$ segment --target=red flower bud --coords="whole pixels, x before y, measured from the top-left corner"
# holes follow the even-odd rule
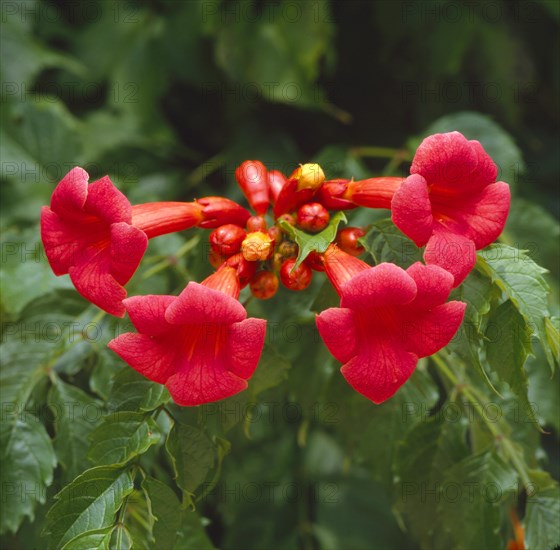
[[[282,236],[282,232],[280,228],[278,226],[274,225],[267,230],[267,232],[271,238],[276,243],[274,244],[278,244],[281,242]]]
[[[216,269],[217,269],[227,260],[226,256],[224,256],[216,252],[215,250],[211,249],[208,254],[208,260],[211,265]]]
[[[276,274],[269,271],[259,271],[250,283],[250,289],[253,295],[254,296],[259,299],[264,300],[271,298],[276,294],[279,284],[279,280]]]
[[[202,214],[203,216],[203,221],[199,223],[199,227],[206,228],[215,228],[227,224],[234,224],[244,228],[251,214],[247,210],[235,202],[223,197],[212,196],[199,199],[195,202],[203,206]]]
[[[343,196],[347,191],[349,180],[343,179],[335,179],[333,180],[325,181],[317,193],[316,200],[325,206],[329,210],[346,210],[355,208],[358,206]]]
[[[359,244],[358,240],[367,233],[362,228],[354,227],[347,227],[337,233],[336,242],[341,249],[352,256],[359,256],[365,251],[364,247]]]
[[[296,218],[295,216],[291,214],[286,213],[279,216],[278,220],[282,220],[286,222],[291,225],[295,225],[296,223]]]
[[[267,224],[265,219],[261,216],[251,216],[247,222],[247,231],[252,232],[260,231],[265,232],[267,229]]]
[[[219,254],[225,256],[229,256],[240,251],[242,243],[246,236],[246,232],[239,226],[232,224],[226,224],[216,229],[210,234],[209,238],[212,249]]]
[[[330,217],[328,212],[323,205],[315,202],[302,205],[299,209],[297,215],[297,223],[300,228],[311,233],[315,233],[324,229],[328,224]]]
[[[309,266],[304,263],[300,264],[297,268],[293,269],[296,262],[296,259],[287,259],[282,265],[280,271],[280,278],[282,282],[288,289],[296,291],[303,290],[309,286],[312,278],[312,271]]]
[[[225,265],[235,268],[242,288],[245,287],[254,276],[256,271],[257,266],[255,262],[248,261],[243,257],[242,253],[237,253],[226,260],[224,264]]]
[[[321,168],[318,164],[304,164],[297,168],[290,176],[278,195],[274,207],[274,214],[277,218],[282,214],[296,210],[298,206],[310,201],[323,183],[325,176]]]
[[[309,254],[305,260],[305,262],[312,270],[317,271],[324,272],[325,270],[323,255],[313,251]]]
[[[287,180],[286,176],[281,172],[277,170],[273,170],[268,172],[268,178],[269,192],[270,198],[272,203],[275,203],[278,196],[282,188],[285,184]]]
[[[261,161],[249,160],[244,162],[236,169],[235,176],[240,187],[251,206],[257,214],[261,215],[265,214],[268,209],[269,201],[269,193],[267,169]]]

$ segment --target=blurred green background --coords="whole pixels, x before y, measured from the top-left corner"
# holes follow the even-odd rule
[[[552,284],[560,272],[558,253],[559,98],[560,88],[559,38],[560,4],[554,0],[515,1],[361,1],[293,0],[11,1],[2,1],[2,132],[1,136],[2,316],[7,326],[44,315],[90,320],[97,312],[74,294],[66,277],[54,279],[40,250],[37,228],[40,206],[47,203],[55,185],[75,164],[86,168],[92,180],[107,174],[133,203],[163,200],[186,200],[218,193],[242,201],[233,176],[236,166],[246,159],[258,159],[289,174],[298,163],[320,161],[328,178],[405,174],[420,138],[437,131],[460,130],[470,139],[479,139],[500,167],[500,178],[510,184],[515,198],[503,241],[531,251],[531,257],[549,270]],[[266,306],[252,304],[253,315],[266,315],[278,328],[283,356],[271,371],[273,380],[257,386],[266,396],[259,421],[238,426],[230,437],[234,445],[223,466],[226,493],[215,490],[198,505],[213,543],[221,548],[414,548],[417,544],[402,532],[391,510],[391,445],[404,428],[399,401],[373,412],[338,379],[326,385],[336,366],[317,339],[309,306],[315,294],[285,296]],[[162,238],[152,244],[144,269],[129,286],[130,293],[178,293],[188,278],[200,278],[211,270],[202,257],[204,240],[196,233]],[[62,363],[58,372],[65,381],[106,398],[111,375],[123,366],[102,349],[103,339],[72,359],[79,369]],[[45,511],[42,505],[33,524],[7,543],[15,549],[36,546]],[[410,392],[429,407],[437,401],[436,387],[420,374]],[[300,403],[292,421],[274,420],[266,403]],[[558,430],[557,400],[541,413],[551,430]],[[30,362],[49,354],[41,341],[38,350],[29,345]],[[555,445],[548,445],[550,468],[557,473],[558,455]],[[543,377],[536,379],[534,391],[551,391]],[[288,318],[301,333],[290,343]],[[354,222],[365,224],[375,219],[369,214],[358,214]],[[265,487],[271,482],[280,484],[273,498]],[[255,482],[260,496],[242,490]],[[361,426],[371,412],[376,425]],[[31,396],[41,403],[41,387]],[[174,260],[173,256],[181,248],[185,256]],[[299,494],[289,493],[291,483]]]

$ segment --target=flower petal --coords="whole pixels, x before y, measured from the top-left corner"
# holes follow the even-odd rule
[[[357,329],[354,314],[351,309],[341,308],[330,308],[316,316],[316,322],[317,328],[325,344],[333,356],[342,363],[346,362],[356,355],[357,349]]]
[[[96,216],[107,223],[126,222],[130,224],[132,219],[132,206],[124,194],[116,188],[108,176],[104,177],[94,182],[89,186],[87,200],[84,207],[85,211]]]
[[[176,371],[175,356],[175,348],[167,344],[171,343],[165,340],[160,341],[144,334],[130,333],[124,333],[109,342],[108,347],[118,355],[129,365],[145,377],[155,382],[163,384]]]
[[[465,303],[458,301],[452,301],[438,306],[427,312],[423,313],[415,312],[408,321],[403,321],[402,344],[404,348],[420,357],[425,357],[435,353],[447,345],[455,335],[463,319],[466,307]]]
[[[126,291],[115,279],[109,272],[110,264],[109,254],[107,250],[95,250],[92,248],[85,251],[81,257],[78,265],[70,267],[69,274],[74,285],[78,292],[88,300],[109,313],[122,318],[126,312],[122,302],[126,297]]]
[[[112,224],[110,229],[111,235],[111,272],[117,281],[123,285],[127,283],[136,271],[145,252],[148,245],[148,239],[145,233],[135,227],[124,222]]]
[[[467,201],[457,209],[456,217],[461,219],[467,229],[466,234],[475,244],[477,250],[484,248],[497,239],[503,230],[509,211],[511,198],[509,184],[502,182],[497,182],[487,186],[478,194]]]
[[[165,317],[165,311],[170,304],[178,298],[176,296],[160,295],[147,295],[128,298],[123,301],[124,306],[135,328],[141,333],[149,335],[157,335],[171,328]]]
[[[382,263],[356,275],[342,286],[341,308],[362,309],[409,303],[415,298],[417,290],[415,282],[402,268],[390,263]]]
[[[379,404],[391,397],[406,382],[413,372],[416,366],[418,358],[415,354],[406,351],[398,344],[388,340],[370,342],[369,346],[364,346],[358,355],[354,357],[341,368],[341,372],[351,386],[357,391],[375,403]]]
[[[215,323],[228,324],[243,321],[246,317],[246,312],[243,306],[235,299],[219,291],[204,286],[194,282],[190,282],[174,302],[168,308],[166,312],[166,318],[169,323],[178,324]]]
[[[174,401],[178,404],[184,406],[193,406],[216,401],[229,397],[247,388],[247,382],[243,379],[228,371],[225,366],[225,360],[216,358],[201,354],[196,354],[189,363],[188,367],[183,367],[180,371],[173,375],[167,380],[166,385]]]
[[[411,175],[402,183],[393,196],[391,204],[392,219],[394,223],[402,232],[413,240],[417,246],[422,246],[426,244],[432,233],[434,220],[432,214],[432,209],[429,196],[427,182],[421,175]]]
[[[62,275],[68,273],[69,268],[75,263],[76,257],[76,253],[79,247],[79,243],[71,238],[72,230],[68,223],[63,221],[59,216],[48,207],[43,206],[41,213],[41,237],[48,260],[53,272],[57,275]]]
[[[250,378],[254,372],[259,362],[265,341],[266,329],[266,320],[254,318],[250,318],[238,323],[233,323],[229,328],[228,334],[227,355],[229,361],[228,370],[241,378],[246,379]]]
[[[461,194],[481,187],[481,182],[476,180],[471,177],[479,163],[478,149],[472,146],[460,132],[452,132],[432,135],[423,140],[416,152],[411,167],[411,174],[419,174],[424,177],[434,192]]]
[[[454,287],[458,286],[466,277],[470,272],[474,266],[476,261],[476,252],[474,242],[465,236],[453,233],[440,226],[434,233],[428,242],[424,254],[424,259],[427,264],[433,265],[437,265],[450,272],[454,277]]]
[[[68,216],[71,217],[77,212],[81,212],[88,196],[88,184],[89,176],[87,172],[79,167],[75,167],[66,174],[55,189],[52,195],[50,204],[52,211],[64,218]]]
[[[417,286],[417,294],[413,302],[406,306],[415,309],[427,309],[444,303],[447,299],[453,286],[454,278],[448,271],[436,265],[424,265],[420,262],[416,262],[405,271],[413,278]]]
[[[477,157],[477,164],[471,175],[473,184],[477,183],[482,187],[495,182],[498,174],[498,168],[492,159],[477,140],[470,140],[469,142]]]

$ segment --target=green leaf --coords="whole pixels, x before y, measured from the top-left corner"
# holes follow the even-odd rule
[[[528,377],[524,367],[528,354],[532,352],[531,339],[531,332],[525,321],[512,302],[508,300],[491,312],[486,330],[486,343],[487,361],[502,381],[506,382],[517,397],[529,417],[536,421],[535,413],[528,397]]]
[[[77,387],[67,384],[57,377],[53,377],[54,382],[49,392],[48,403],[53,415],[56,437],[54,441],[54,446],[58,459],[66,471],[67,479],[73,479],[84,470],[84,466],[89,447],[88,436],[99,421],[102,414],[102,404]]]
[[[207,475],[214,466],[215,458],[215,447],[205,433],[197,428],[183,424],[175,423],[168,436],[166,443],[166,448],[171,460],[175,474],[176,484],[190,495],[206,480]]]
[[[405,269],[414,263],[421,260],[421,256],[420,249],[394,225],[391,219],[387,218],[378,221],[372,224],[368,232],[360,241],[373,258],[376,264],[384,262],[391,262]]]
[[[544,472],[536,472],[538,476],[530,475],[535,484],[536,492],[527,497],[527,506],[523,525],[525,532],[525,542],[528,550],[552,550],[560,545],[560,523],[558,519],[560,515],[560,486],[547,474],[543,476]]]
[[[441,494],[445,471],[468,455],[465,437],[465,425],[461,422],[450,422],[441,413],[415,425],[407,434],[398,448],[394,462],[395,485],[397,492],[397,508],[405,517],[414,535],[419,541],[422,547],[433,547],[434,536],[440,521],[437,506],[441,499]]]
[[[122,529],[113,534],[113,539],[112,544],[116,550],[119,550],[124,547],[130,546],[136,550],[151,550],[154,546],[154,541],[153,530],[155,521],[152,511],[150,500],[145,490],[143,488],[139,490],[135,489],[127,499],[125,504],[126,508],[122,522]],[[161,548],[168,548],[168,546],[161,546]],[[119,536],[121,539],[120,543],[118,540]],[[117,526],[117,530],[121,526]]]
[[[51,441],[45,429],[40,420],[29,412],[21,410],[16,414],[9,414],[5,407],[10,403],[3,403],[2,421],[0,425],[0,443],[1,453],[0,486],[2,490],[2,511],[0,523],[0,533],[8,531],[15,532],[26,516],[33,520],[36,503],[45,503],[46,497],[46,489],[52,482],[54,469],[56,465],[56,458]]]
[[[103,529],[90,531],[78,536],[72,540],[69,544],[64,547],[68,550],[109,550],[109,546],[112,535],[114,531],[113,527]]]
[[[551,317],[548,310],[547,297],[550,289],[542,275],[546,270],[538,265],[524,252],[502,244],[493,244],[478,254],[477,269],[488,277],[500,287],[517,308],[529,326],[535,333],[541,342],[551,368],[553,372],[555,361],[547,341],[546,328],[546,318]]]
[[[69,289],[74,287],[68,277],[56,277],[52,271],[40,243],[39,234],[39,228],[36,226],[23,232],[7,231],[2,235],[2,268],[0,272],[0,284],[2,288],[1,304],[6,313],[15,316],[34,300],[42,295],[50,293],[55,289]]]
[[[116,374],[114,378],[108,401],[108,408],[113,411],[142,411],[149,412],[168,402],[170,398],[170,396],[165,386],[150,381],[131,368],[126,368]]]
[[[462,284],[450,294],[450,299],[463,301],[467,304],[464,319],[455,336],[446,348],[455,354],[469,367],[474,367],[488,387],[495,393],[499,395],[490,380],[480,357],[480,353],[484,345],[484,331],[492,305],[499,297],[500,291],[491,281],[476,271],[472,271]]]
[[[148,476],[143,481],[142,486],[146,492],[149,499],[151,509],[155,522],[153,529],[153,536],[155,540],[155,547],[164,549],[172,548],[177,538],[177,533],[181,524],[181,517],[180,502],[173,490],[160,481],[152,477]]]
[[[73,548],[74,539],[78,542],[86,535],[99,536],[99,531],[114,524],[116,515],[126,496],[132,493],[134,486],[133,481],[129,472],[120,468],[102,466],[89,469],[60,491],[56,497],[56,501],[47,514],[47,522],[44,533],[49,537],[49,549]]]
[[[216,550],[205,531],[200,518],[197,513],[186,509],[183,513],[181,519],[181,525],[177,533],[177,540],[173,550],[189,550],[193,549],[200,550]]]
[[[161,436],[160,430],[152,418],[140,413],[122,411],[111,414],[105,417],[102,422],[89,436],[91,446],[88,455],[89,460],[98,465],[122,465],[147,451],[149,447],[157,443]]]
[[[232,19],[224,14],[220,19],[221,27],[218,32],[215,51],[217,63],[231,80],[243,86],[252,86],[255,90],[252,94],[257,93],[269,101],[301,105],[314,109],[320,106],[328,106],[316,84],[320,72],[321,64],[331,48],[333,28],[329,20],[329,5],[325,2],[311,3],[299,0],[293,7],[298,14],[294,17],[278,17],[275,7],[265,3],[258,18],[253,11],[255,7],[247,1],[241,4],[249,12],[247,17]]]
[[[432,547],[441,548],[503,548],[504,543],[500,535],[501,515],[499,504],[517,490],[517,473],[492,451],[481,454],[469,456],[447,469],[443,477],[441,499],[438,506],[438,523],[435,527],[436,539]]]
[[[315,234],[309,234],[293,226],[284,220],[278,221],[281,228],[287,231],[297,244],[299,248],[298,257],[293,269],[300,265],[311,252],[315,251],[323,254],[336,237],[338,226],[342,220],[346,222],[346,217],[344,212],[340,211],[331,218],[327,227],[320,232]]]

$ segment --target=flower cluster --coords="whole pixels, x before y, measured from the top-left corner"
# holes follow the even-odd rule
[[[341,372],[352,387],[377,404],[391,397],[412,374],[419,358],[435,353],[451,340],[461,324],[466,304],[447,300],[451,289],[459,285],[475,265],[476,252],[496,239],[503,229],[509,209],[509,185],[496,181],[497,168],[478,141],[469,141],[458,132],[428,136],[417,149],[408,178],[384,177],[361,180],[327,179],[319,164],[303,164],[287,176],[255,160],[243,162],[234,175],[252,211],[224,197],[207,197],[189,202],[157,202],[132,206],[107,176],[88,185],[88,174],[79,167],[70,171],[53,192],[50,207],[42,208],[41,233],[48,260],[56,275],[68,274],[79,293],[106,312],[121,317],[128,313],[137,332],[123,334],[111,341],[108,346],[132,367],[149,379],[166,385],[177,404],[191,406],[223,399],[242,391],[256,368],[264,346],[266,320],[249,318],[238,298],[241,289],[248,285],[253,296],[264,300],[275,296],[281,284],[289,290],[300,291],[308,287],[315,271],[324,272],[340,296],[340,307],[327,309],[316,317],[318,331],[334,357],[343,363]],[[189,282],[179,296],[137,296],[128,298],[124,287],[138,268],[151,238],[194,227],[211,229],[209,262],[217,271],[201,283]],[[300,263],[290,227],[312,234],[328,228],[333,211],[359,207],[390,209],[393,223],[419,246],[424,246],[425,265],[417,262],[406,270],[386,262],[373,267],[358,258],[365,251],[360,240],[366,229],[349,226],[339,231],[326,252],[313,251]]]

